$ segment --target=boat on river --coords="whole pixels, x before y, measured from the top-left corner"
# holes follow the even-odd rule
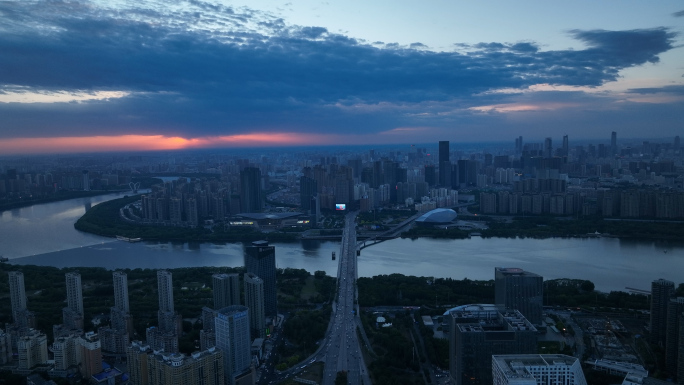
[[[131,238],[117,235],[116,238],[117,240],[124,241],[132,243],[139,242],[143,239],[139,238]]]

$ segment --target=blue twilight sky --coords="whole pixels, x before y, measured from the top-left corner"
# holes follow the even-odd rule
[[[608,140],[612,130],[622,137],[671,137],[684,134],[684,1],[600,1],[376,1],[117,1],[0,1],[0,153],[44,151],[48,148],[67,151],[107,150],[145,143],[155,149],[221,146],[363,143],[420,143],[441,140],[464,141],[510,140],[520,134],[531,140],[547,137]]]

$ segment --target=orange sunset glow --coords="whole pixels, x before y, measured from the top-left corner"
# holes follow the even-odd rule
[[[233,147],[282,146],[297,146],[324,145],[353,142],[351,138],[343,138],[339,135],[327,135],[323,134],[315,135],[299,133],[249,133],[247,134],[217,136],[194,138],[172,137],[160,135],[134,135],[42,138],[16,138],[0,139],[0,152],[4,154],[37,153],[90,152],[113,151],[149,151]]]

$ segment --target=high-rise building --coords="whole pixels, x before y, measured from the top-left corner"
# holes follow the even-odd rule
[[[47,347],[47,336],[35,330],[31,330],[29,333],[18,338],[17,344],[18,358],[18,368],[26,370],[47,362],[48,358]]]
[[[450,145],[449,141],[439,141],[439,163],[444,162],[449,162],[450,160]]]
[[[612,131],[611,136],[611,145],[610,152],[611,150],[611,155],[615,155],[617,152],[617,133],[614,131]]]
[[[259,168],[255,167],[246,167],[240,173],[240,195],[241,211],[245,213],[250,213],[262,211],[263,206],[263,200],[261,184],[261,172]]]
[[[300,176],[300,205],[302,208],[302,210],[311,210],[311,201],[313,197],[317,195],[317,182],[315,179],[305,176]]]
[[[78,354],[77,352],[79,335],[73,334],[61,336],[56,338],[52,345],[52,349],[54,356],[55,366],[55,370],[66,373],[66,371],[70,366],[78,364]]]
[[[552,139],[551,137],[546,137],[544,143],[544,157],[547,158],[551,158],[553,154]]]
[[[568,156],[569,154],[569,144],[568,135],[564,135],[563,137],[562,150],[562,156]]]
[[[277,315],[277,302],[276,279],[275,246],[269,246],[267,241],[254,241],[251,246],[246,247],[245,258],[245,265],[247,273],[251,273],[262,279],[264,283],[264,291],[265,315],[269,317],[273,317]]]
[[[216,347],[224,352],[224,367],[226,380],[226,384],[234,384],[235,378],[250,370],[251,360],[251,340],[250,331],[249,310],[246,306],[234,305],[218,310],[215,320]]]
[[[439,161],[438,165],[439,167],[439,185],[443,187],[447,187],[451,186],[451,170],[449,141],[439,141]]]
[[[172,274],[166,270],[160,270],[157,272],[159,300],[158,321],[158,327],[151,327],[146,330],[147,343],[155,350],[163,350],[168,353],[178,353],[178,336],[180,333],[182,325],[180,316],[174,312]]]
[[[67,301],[67,307],[63,309],[63,322],[65,330],[70,330],[77,329],[82,330],[84,325],[83,322],[84,313],[83,308],[83,302],[81,278],[80,274],[77,272],[70,272],[65,274],[66,281]]]
[[[124,354],[129,341],[129,338],[133,331],[132,319],[129,310],[129,301],[127,279],[127,273],[120,271],[116,271],[112,273],[114,288],[114,302],[115,306],[110,308],[110,328],[98,328],[98,333],[100,340],[102,351]]]
[[[0,365],[6,365],[12,361],[12,335],[3,331],[0,328]]]
[[[157,270],[158,289],[159,305],[159,310],[164,312],[168,311],[173,312],[174,310],[173,287],[172,278],[172,273],[166,270]]]
[[[223,273],[221,274],[213,274],[212,279],[213,285],[212,289],[213,291],[214,309],[220,309],[229,306],[240,304],[240,299],[239,274],[227,274]]]
[[[680,136],[675,136],[674,141],[674,148],[675,150],[679,150],[681,146],[680,141]]]
[[[192,384],[225,385],[224,368],[224,353],[217,349],[212,349],[196,352],[189,356],[178,353],[156,353],[147,345],[134,341],[127,350],[127,359],[131,383],[135,384],[156,385],[179,385]]]
[[[26,318],[27,310],[27,298],[25,292],[24,276],[22,272],[16,271],[12,271],[8,273],[9,277],[10,296],[13,320],[16,325],[21,328],[30,327]]]
[[[509,310],[519,310],[525,317],[525,318],[535,325],[542,325],[543,297],[543,277],[519,268],[509,268],[495,267],[495,304],[500,305]]]
[[[684,384],[684,312],[680,315],[679,324],[680,327],[679,332],[679,347],[677,369],[677,374],[676,378],[677,378],[679,384]]]
[[[651,309],[650,320],[651,330],[650,339],[651,343],[665,346],[666,340],[667,311],[670,299],[673,295],[675,290],[674,283],[671,281],[663,279],[653,280],[651,287]]]
[[[677,378],[677,372],[679,359],[680,329],[680,321],[681,317],[684,312],[684,297],[679,297],[675,298],[671,298],[668,304],[667,312],[666,329],[665,359],[666,365],[666,372],[680,382],[684,382],[683,379]]]
[[[79,369],[84,378],[89,378],[93,375],[102,371],[102,356],[100,340],[97,334],[93,332],[88,332],[81,336],[78,340],[80,362]]]
[[[537,350],[536,337],[537,330],[518,310],[506,311],[500,311],[496,305],[465,305],[449,310],[447,317],[450,331],[449,340],[450,353],[449,358],[451,382],[457,385],[492,383],[492,356],[502,354],[535,354]]]
[[[245,296],[245,304],[249,309],[249,313],[251,333],[255,338],[265,338],[266,333],[265,326],[265,318],[264,283],[262,279],[251,273],[244,274]]]
[[[127,274],[122,271],[114,271],[112,274],[113,278],[114,290],[115,307],[121,310],[126,313],[130,312],[129,307],[129,301],[127,279]]]
[[[571,356],[556,354],[512,354],[508,355],[492,355],[492,369],[493,385],[587,385],[580,362],[577,358]]]

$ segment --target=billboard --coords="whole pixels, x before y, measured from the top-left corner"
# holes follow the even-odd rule
[[[341,211],[346,210],[346,204],[336,204],[335,206],[337,211]]]

